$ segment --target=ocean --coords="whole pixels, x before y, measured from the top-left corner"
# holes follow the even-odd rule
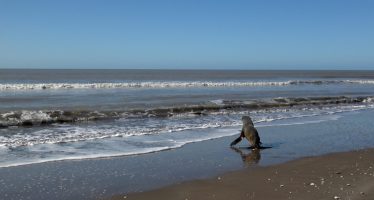
[[[242,115],[251,115],[256,127],[267,127],[284,125],[318,123],[334,120],[343,114],[374,109],[374,71],[260,71],[238,70],[65,70],[0,69],[0,167],[7,167],[61,160],[84,159],[143,154],[178,148],[186,144],[239,134]]]

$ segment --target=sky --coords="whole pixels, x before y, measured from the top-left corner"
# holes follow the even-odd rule
[[[352,69],[374,69],[374,1],[368,0],[228,0],[57,0],[0,0],[0,68],[87,68],[176,69]]]

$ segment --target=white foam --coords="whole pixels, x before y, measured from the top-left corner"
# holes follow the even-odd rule
[[[374,102],[374,98],[373,97],[369,97],[364,100],[362,101],[365,103],[373,103]]]
[[[0,90],[32,90],[55,89],[89,89],[122,88],[177,88],[200,87],[246,87],[269,86],[284,86],[302,84],[343,84],[341,83],[350,84],[374,84],[374,80],[290,80],[286,81],[167,81],[169,82],[157,81],[133,82],[126,82],[112,83],[108,82],[98,83],[29,83],[7,84],[0,84]]]
[[[51,120],[51,117],[46,113],[42,111],[22,111],[21,113],[20,120],[23,121],[31,121],[36,122],[47,121]]]
[[[0,84],[0,90],[31,90],[54,89],[92,89],[115,88],[169,88],[192,87],[228,87],[259,86],[276,86],[289,85],[290,83],[289,81],[277,82],[223,82],[199,81],[182,81],[160,82],[154,82],[148,81],[146,82],[134,82],[112,83],[46,83],[24,84]]]
[[[280,85],[288,85],[288,82],[140,82],[138,83],[104,83],[82,84],[67,84],[63,83],[47,84],[4,84],[0,85],[0,90],[31,90],[38,89],[36,90],[45,89],[88,89],[92,88],[92,89],[115,88],[169,88],[192,87],[224,87],[247,86],[257,86]]]
[[[12,161],[1,163],[0,164],[0,168],[12,167],[26,165],[41,163],[68,160],[78,160],[87,159],[115,157],[132,155],[136,155],[149,153],[156,152],[169,149],[172,148],[177,148],[181,146],[175,146],[173,147],[165,147],[149,148],[139,149],[136,151],[130,152],[126,152],[118,153],[120,152],[114,153],[100,153],[88,155],[65,156],[50,158],[27,159],[26,159],[22,161],[18,161],[12,162]]]
[[[256,127],[261,127],[278,126],[288,126],[297,125],[312,124],[319,123],[327,121],[339,120],[338,119],[342,117],[338,115],[332,115],[330,116],[322,116],[318,119],[310,119],[303,121],[299,121],[284,123],[283,122],[270,124],[261,124]],[[313,115],[312,115],[310,116],[302,116],[305,117],[313,117]],[[314,115],[314,116],[318,116],[316,115]]]
[[[217,105],[224,105],[224,101],[222,99],[218,99],[216,100],[211,100],[210,102]]]
[[[374,84],[374,80],[346,80],[345,82],[349,83],[362,84]]]

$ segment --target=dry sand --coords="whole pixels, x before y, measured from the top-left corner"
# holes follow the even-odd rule
[[[147,192],[121,195],[113,197],[113,199],[171,199],[175,200],[180,199],[184,200],[203,199],[261,199],[265,200],[284,199],[300,199],[304,200],[313,199],[374,199],[374,149],[368,149],[357,151],[331,154],[317,157],[312,157],[300,159],[282,164],[266,167],[250,168],[225,174],[211,179],[190,181]]]

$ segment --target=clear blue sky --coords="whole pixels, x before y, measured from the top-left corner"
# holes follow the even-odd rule
[[[254,1],[246,0],[168,0],[100,0],[0,0],[0,68],[170,68],[174,69],[189,68],[246,69],[374,69],[374,1],[362,0],[261,0]]]

